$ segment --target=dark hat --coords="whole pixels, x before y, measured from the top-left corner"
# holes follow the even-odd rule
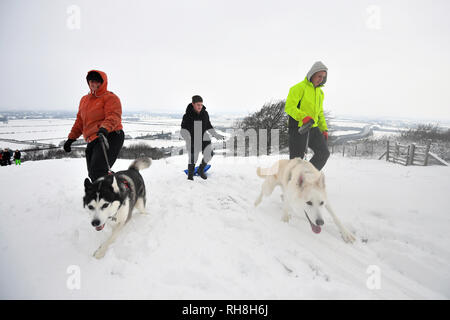
[[[99,73],[95,71],[90,71],[92,72],[89,72],[86,78],[89,83],[90,80],[95,81],[102,83],[103,83],[103,79]]]
[[[194,95],[192,98],[192,103],[203,102],[203,101],[202,97],[198,95]]]

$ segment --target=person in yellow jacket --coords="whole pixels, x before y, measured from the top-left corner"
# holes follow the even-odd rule
[[[323,111],[323,105],[324,95],[322,88],[327,79],[328,69],[321,61],[315,62],[303,81],[291,87],[285,105],[285,111],[289,116],[288,132],[289,134],[289,149],[290,159],[298,157],[303,158],[306,150],[306,134],[299,135],[298,129],[309,122],[312,122],[309,139],[309,147],[314,151],[314,155],[310,161],[319,171],[323,168],[330,154],[327,144],[328,136],[328,130]]]

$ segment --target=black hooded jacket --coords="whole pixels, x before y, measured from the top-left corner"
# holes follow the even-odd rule
[[[210,121],[208,111],[207,113],[206,109],[204,105],[200,113],[196,113],[193,106],[191,102],[186,108],[186,112],[183,117],[181,125],[181,129],[186,129],[190,134],[192,141],[194,140],[194,121],[202,121],[202,138],[207,130],[214,129]],[[183,130],[181,130],[181,135],[186,139],[184,135]]]
[[[5,160],[10,160],[11,156],[11,153],[8,151],[3,151],[2,154],[2,159]]]

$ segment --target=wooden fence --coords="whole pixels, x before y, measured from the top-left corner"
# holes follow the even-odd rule
[[[430,158],[432,158],[441,164],[449,166],[449,164],[440,158],[436,155],[430,152],[431,142],[432,140],[428,141],[426,146],[419,146],[413,143],[409,145],[403,145],[396,142],[394,144],[387,140],[387,147],[385,152],[379,158],[380,161],[383,157],[386,157],[386,161],[390,161],[392,162],[401,164],[405,166],[414,165],[421,165],[425,166],[429,165]]]
[[[339,144],[329,144],[329,149],[332,154],[341,154],[342,156],[359,157],[372,157],[376,154],[379,154],[381,147],[384,149],[378,142],[372,141],[365,142],[347,142]]]

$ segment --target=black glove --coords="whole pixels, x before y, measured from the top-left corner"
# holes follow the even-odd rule
[[[66,152],[71,152],[71,144],[75,141],[77,140],[73,139],[69,139],[64,143],[64,147],[63,147]]]
[[[108,134],[108,132],[105,128],[101,127],[100,127],[97,133],[98,137],[100,134],[103,134],[106,138]]]

